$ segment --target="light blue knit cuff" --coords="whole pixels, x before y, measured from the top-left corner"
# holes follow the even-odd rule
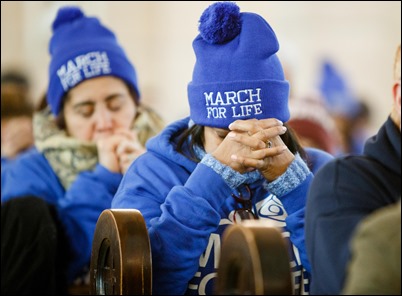
[[[271,193],[279,197],[283,196],[289,192],[293,190],[303,182],[307,177],[311,173],[307,165],[298,153],[295,158],[292,162],[287,169],[285,173],[272,182],[264,181],[263,185],[266,190]]]
[[[241,185],[247,181],[247,175],[242,174],[234,170],[230,167],[221,163],[210,154],[207,154],[202,158],[201,163],[211,168],[218,174],[222,176],[222,177],[229,186],[234,189],[238,188]]]

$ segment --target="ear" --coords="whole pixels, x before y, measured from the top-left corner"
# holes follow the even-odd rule
[[[398,81],[396,81],[393,86],[393,112],[395,116],[393,118],[395,122],[399,127],[401,131],[401,80]]]

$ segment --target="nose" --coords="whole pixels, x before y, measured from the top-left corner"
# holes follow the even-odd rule
[[[113,125],[113,117],[111,113],[107,108],[102,107],[97,110],[95,118],[95,128],[98,133],[106,133],[112,131]]]

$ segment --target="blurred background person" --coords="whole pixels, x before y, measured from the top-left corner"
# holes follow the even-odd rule
[[[1,158],[2,170],[4,165],[21,153],[32,147],[33,145],[32,117],[34,109],[33,103],[31,99],[30,88],[30,84],[27,77],[22,72],[14,71],[9,71],[2,74],[1,79]]]
[[[365,141],[371,136],[376,133],[370,128],[372,115],[372,111],[366,100],[359,98],[358,101],[358,110],[351,120],[350,125],[351,130],[349,136],[349,152],[359,154],[363,153]]]
[[[299,97],[295,97],[289,100],[290,118],[287,124],[293,129],[300,140],[301,145],[304,147],[311,147],[323,150],[335,156],[339,154],[341,149],[339,139],[340,136],[333,119],[327,109],[318,93],[314,92],[310,92],[309,94]]]
[[[354,93],[349,81],[330,60],[325,60],[321,66],[320,80],[318,88],[323,99],[327,109],[332,116],[336,126],[340,134],[340,141],[341,149],[340,154],[362,154],[364,143],[371,134],[369,130],[370,120],[370,110],[368,104],[361,102]]]

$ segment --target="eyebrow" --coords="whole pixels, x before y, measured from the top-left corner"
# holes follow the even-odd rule
[[[72,107],[73,109],[77,109],[81,107],[81,106],[94,105],[96,103],[89,99],[89,100],[84,101],[73,105]],[[120,93],[116,93],[108,96],[103,100],[106,102],[111,101],[111,100],[116,98],[117,97],[123,96],[124,95]]]

